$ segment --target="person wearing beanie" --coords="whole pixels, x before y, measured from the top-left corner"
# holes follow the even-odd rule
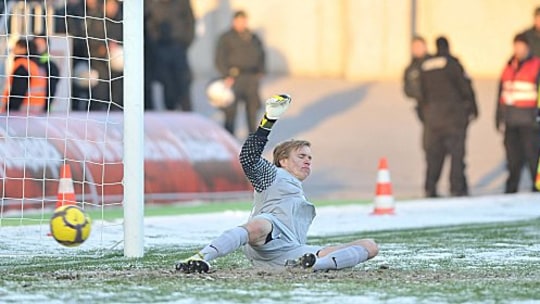
[[[450,55],[450,50],[449,43],[446,37],[441,36],[436,39],[436,42],[437,54],[443,55],[447,56]]]
[[[427,197],[439,197],[437,186],[446,156],[451,157],[450,180],[450,196],[468,196],[469,192],[465,170],[465,143],[468,125],[473,120],[477,118],[478,112],[474,93],[471,82],[458,60],[450,54],[450,47],[448,41],[445,37],[439,37],[436,41],[437,51],[436,55],[422,62],[420,78],[424,107],[424,127],[423,144],[426,160],[426,173],[424,189]]]
[[[537,178],[538,154],[540,150],[540,124],[540,106],[538,90],[538,85],[540,77],[540,59],[532,54],[529,41],[526,34],[519,34],[514,37],[513,44],[513,54],[503,70],[499,84],[496,115],[496,129],[504,134],[504,144],[508,173],[504,193],[516,193],[518,189],[523,165],[527,168],[533,181]],[[532,191],[538,191],[533,184]]]
[[[533,26],[521,33],[526,39],[530,49],[533,55],[540,57],[540,6],[534,10],[533,19]]]

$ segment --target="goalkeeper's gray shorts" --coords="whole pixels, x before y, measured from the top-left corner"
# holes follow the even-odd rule
[[[315,254],[324,247],[301,244],[297,241],[295,236],[289,229],[273,216],[270,214],[259,214],[252,219],[261,218],[271,221],[273,225],[273,229],[271,234],[272,238],[269,242],[261,246],[251,246],[248,244],[244,246],[243,251],[246,256],[255,267],[263,267],[267,268],[284,267],[286,260],[296,259],[307,253],[311,253]]]

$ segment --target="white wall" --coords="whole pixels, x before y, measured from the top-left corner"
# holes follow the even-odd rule
[[[231,14],[241,8],[249,14],[251,28],[261,36],[267,48],[269,73],[286,73],[299,76],[338,77],[363,80],[399,79],[410,58],[409,45],[411,34],[412,0],[193,0],[192,4],[198,21],[196,41],[190,50],[190,60],[196,74],[207,76],[214,75],[214,50],[217,37],[230,26]],[[518,32],[531,25],[534,7],[540,4],[532,0],[507,1],[489,0],[417,0],[417,32],[426,38],[434,51],[433,41],[439,34],[449,37],[452,49],[460,58],[472,76],[497,77],[503,64],[510,54],[512,37]]]
[[[540,6],[540,2],[531,0],[500,1],[496,0],[418,0],[418,32],[431,42],[439,35],[446,35],[450,42],[451,49],[460,59],[470,73],[478,77],[498,77],[506,61],[511,55],[513,37],[519,32],[532,26],[534,8]],[[434,42],[430,49],[435,52]]]

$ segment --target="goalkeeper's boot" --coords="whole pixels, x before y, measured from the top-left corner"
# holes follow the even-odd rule
[[[311,269],[315,263],[317,259],[315,254],[311,253],[307,253],[298,258],[290,260],[286,260],[285,265],[285,267],[290,268],[296,268]]]
[[[210,269],[210,264],[204,260],[202,254],[198,253],[186,259],[179,262],[175,265],[176,270],[180,272],[187,273],[207,273]]]

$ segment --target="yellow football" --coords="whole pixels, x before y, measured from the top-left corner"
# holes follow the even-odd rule
[[[91,229],[91,221],[87,214],[79,207],[75,205],[65,205],[56,209],[50,221],[50,226],[51,234],[58,243],[68,247],[75,247],[80,245],[89,237]]]

